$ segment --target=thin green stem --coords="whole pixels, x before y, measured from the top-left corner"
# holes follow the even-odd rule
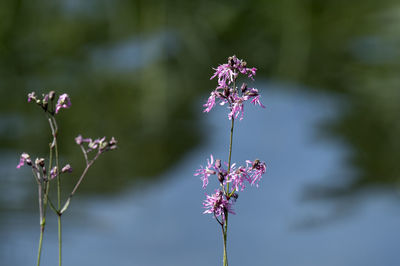
[[[42,226],[41,224],[41,229],[39,241],[38,253],[37,262],[37,266],[41,265],[40,264],[41,257],[42,243],[44,231],[44,226],[45,228],[44,223]]]
[[[227,230],[228,212],[225,212],[226,218],[225,223],[222,227],[223,234],[224,248],[223,262],[223,266],[228,266],[227,248]]]
[[[42,192],[43,192],[42,185],[43,180],[40,180],[38,184],[38,202],[39,206],[40,222],[40,234],[38,250],[37,265],[39,266],[40,264],[41,253],[42,247],[42,242],[44,230],[44,226],[43,207],[43,200],[42,202],[43,197]]]
[[[224,245],[223,266],[228,266],[227,245],[227,240],[228,220],[228,212],[226,209],[224,212],[225,216],[225,220],[222,226],[223,236]],[[231,167],[232,148],[233,144],[234,121],[234,116],[232,115],[231,119],[230,140],[229,146],[228,165],[228,174],[230,173]],[[226,185],[226,196],[229,197],[231,196],[231,193],[229,193],[229,182],[227,182]],[[236,81],[234,78],[233,83],[233,90],[236,91]]]
[[[59,253],[59,266],[63,265],[62,264],[62,233],[61,212],[60,214],[61,206],[61,182],[60,177],[59,160],[59,156],[57,140],[58,128],[56,121],[53,115],[51,115],[49,120],[52,131],[53,137],[53,143],[55,151],[55,155],[57,171],[57,204],[58,226],[58,231]]]
[[[63,265],[62,264],[62,229],[61,218],[61,214],[58,214],[58,232],[59,248],[59,266]]]

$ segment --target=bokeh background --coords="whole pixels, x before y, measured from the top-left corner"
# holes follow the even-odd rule
[[[1,0],[0,8],[0,265],[26,266],[35,264],[39,231],[36,186],[28,168],[15,170],[20,154],[25,151],[35,157],[46,155],[50,135],[46,119],[40,108],[25,101],[28,92],[46,93],[50,90],[69,93],[73,107],[58,114],[61,161],[71,163],[76,173],[63,179],[65,196],[84,166],[83,157],[72,139],[78,134],[95,137],[114,136],[119,142],[119,150],[104,154],[92,168],[64,216],[63,265],[221,265],[222,241],[218,224],[209,216],[202,215],[203,194],[213,192],[212,186],[203,192],[200,180],[192,174],[210,155],[227,160],[229,124],[226,108],[217,108],[209,114],[202,113],[202,105],[217,82],[209,79],[215,67],[234,54],[258,68],[256,79],[251,85],[260,89],[265,109],[246,106],[245,119],[235,125],[233,160],[239,163],[257,158],[267,161],[268,171],[259,188],[250,188],[241,194],[235,208],[237,215],[231,217],[228,239],[230,265],[265,265],[298,266],[329,265],[400,266],[400,200],[400,3],[395,0],[334,1],[316,0],[185,1],[147,0],[122,1],[100,0],[63,0],[55,1]],[[57,222],[50,215],[45,235],[42,265],[57,265]]]

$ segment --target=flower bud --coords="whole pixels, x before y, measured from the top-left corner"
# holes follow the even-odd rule
[[[28,94],[28,102],[31,102],[32,100],[36,101],[37,100],[36,97],[35,92],[32,92]]]
[[[40,158],[36,158],[35,163],[37,166],[44,167],[45,163],[45,159],[43,158],[38,159]]]
[[[255,159],[252,165],[252,169],[257,168],[259,166],[260,162],[260,160],[259,159]]]
[[[216,168],[220,168],[221,166],[221,160],[219,159],[218,158],[215,162],[215,166]]]
[[[230,93],[230,91],[228,87],[224,88],[223,94],[225,98],[229,97]]]
[[[241,87],[242,94],[243,93],[247,90],[247,84],[245,83],[243,83]]]
[[[223,183],[225,179],[225,177],[223,173],[221,172],[219,172],[218,175],[218,179],[220,183]]]
[[[236,56],[232,56],[228,58],[228,63],[230,67],[234,67],[235,62],[234,57]]]
[[[236,200],[237,200],[239,195],[237,193],[233,193],[232,197]]]
[[[58,170],[57,166],[55,166],[51,169],[50,174],[50,178],[53,179],[58,175]]]
[[[55,97],[55,91],[50,91],[48,95],[49,96],[49,100],[53,100]]]
[[[72,171],[72,166],[71,168],[70,164],[68,164],[63,167],[61,172],[64,173],[68,173],[66,172],[71,173]]]

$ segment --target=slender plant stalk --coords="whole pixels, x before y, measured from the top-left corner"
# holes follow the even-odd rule
[[[38,195],[39,201],[38,199],[39,204],[40,222],[40,234],[38,251],[37,266],[41,265],[40,264],[41,255],[42,245],[43,235],[44,231],[44,227],[43,210],[42,193],[43,191],[42,186],[42,182],[43,181],[39,180],[38,187]]]
[[[41,257],[42,243],[44,231],[44,225],[42,226],[41,224],[41,229],[39,241],[38,253],[37,262],[37,266],[41,265],[40,264]]]
[[[61,214],[58,214],[58,231],[59,247],[59,266],[61,266],[62,262],[62,229],[61,218]]]
[[[61,186],[59,162],[57,139],[56,137],[57,131],[55,131],[54,135],[55,153],[56,160],[57,174],[57,203],[58,211],[57,215],[58,219],[58,232],[59,252],[59,266],[63,265],[62,264],[62,232],[61,213],[60,214],[61,206]],[[53,116],[53,121],[55,125],[56,130],[57,130],[57,125],[55,124],[55,120]]]
[[[55,151],[55,158],[57,170],[57,178],[56,176],[57,182],[57,211],[56,211],[58,222],[58,233],[59,255],[59,266],[63,265],[62,264],[62,231],[61,214],[60,209],[61,211],[61,183],[60,176],[59,161],[59,157],[57,141],[58,127],[55,119],[53,115],[49,115],[49,121],[52,132],[53,137],[53,141],[51,145],[52,146],[54,147]]]
[[[227,240],[228,220],[228,211],[224,211],[225,213],[225,222],[222,226],[223,239],[224,243],[224,245],[223,266],[228,266],[227,247]],[[228,166],[228,173],[230,173],[231,165],[232,150],[234,125],[234,117],[232,116],[231,120],[230,139],[229,147]],[[226,192],[230,197],[229,190],[229,184],[227,181],[226,188]],[[235,79],[233,82],[233,87],[235,91],[236,89]]]

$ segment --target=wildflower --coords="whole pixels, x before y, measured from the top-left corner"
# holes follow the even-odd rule
[[[206,104],[202,105],[205,107],[207,108],[202,112],[210,112],[213,107],[214,107],[216,98],[216,93],[214,90],[210,95],[208,99]]]
[[[61,172],[64,173],[71,173],[72,171],[72,167],[69,165],[71,164],[67,164],[62,168]]]
[[[25,153],[22,153],[20,157],[20,161],[16,168],[18,168],[18,169],[26,163],[26,164],[31,166],[32,164],[29,154],[28,154],[24,152]]]
[[[237,118],[241,113],[240,120],[244,119],[243,118],[244,112],[244,107],[243,103],[245,100],[245,98],[241,97],[238,96],[236,92],[232,97],[233,101],[231,105],[231,111],[228,115],[229,120],[233,119],[231,118]]]
[[[57,166],[55,166],[51,169],[50,174],[50,178],[53,179],[56,177],[57,177],[58,173],[58,170]]]
[[[221,190],[217,190],[215,194],[213,194],[210,196],[206,194],[206,200],[204,200],[203,205],[206,210],[203,212],[204,214],[208,213],[213,214],[217,217],[222,217],[222,224],[225,220],[225,214],[229,212],[230,213],[235,214],[232,207],[232,202],[226,199],[223,192]]]
[[[36,158],[35,163],[36,166],[39,167],[37,166],[44,167],[45,163],[45,159],[43,158],[38,159],[40,158]]]
[[[57,102],[56,107],[55,113],[57,114],[61,108],[65,108],[65,109],[70,107],[71,106],[71,102],[69,97],[68,94],[64,93],[59,98]]]
[[[249,174],[251,181],[251,185],[255,185],[254,184],[258,187],[258,183],[262,176],[266,171],[266,166],[265,162],[261,162],[261,161],[257,159],[254,161],[246,160],[248,176]],[[249,164],[251,165],[249,168]]]
[[[213,167],[214,159],[212,155],[210,156],[210,160],[207,159],[207,165],[205,168],[202,166],[200,166],[201,168],[197,170],[194,176],[200,176],[198,175],[202,176],[200,177],[203,182],[203,189],[207,186],[209,182],[208,179],[209,176],[216,174],[216,172],[214,166]]]
[[[228,178],[228,182],[233,184],[233,188],[237,191],[243,191],[245,188],[245,181],[251,183],[251,179],[248,173],[246,168],[242,166],[241,166],[237,169],[232,169],[231,173],[230,173]]]
[[[247,68],[247,63],[235,56],[228,57],[228,63],[220,65],[215,69],[215,72],[210,79],[217,78],[218,87],[215,90],[211,92],[207,102],[203,105],[205,108],[203,112],[210,112],[215,105],[218,99],[221,106],[227,104],[230,111],[228,115],[229,120],[240,117],[242,121],[244,114],[244,102],[251,99],[251,103],[265,108],[260,101],[260,96],[257,89],[252,88],[248,90],[247,84],[243,83],[239,91],[236,86],[231,85],[236,81],[239,74],[244,75],[253,80],[257,70],[256,68]]]
[[[84,142],[89,143],[93,141],[89,138],[84,139],[81,135],[79,135],[75,138],[75,142],[79,145],[80,145]]]
[[[236,78],[238,74],[227,64],[222,64],[217,67],[217,69],[213,69],[216,71],[212,77],[211,76],[210,80],[218,76],[218,88],[224,88],[231,84]]]
[[[26,101],[31,102],[33,100],[34,101],[38,100],[36,98],[35,92],[32,92],[28,94],[28,100]]]

